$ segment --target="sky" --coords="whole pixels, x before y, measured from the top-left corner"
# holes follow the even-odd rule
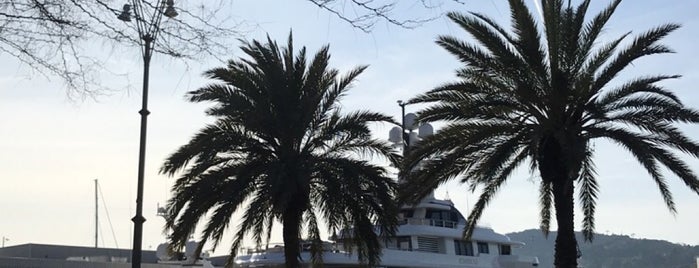
[[[106,59],[115,72],[125,72],[128,76],[115,76],[105,73],[102,82],[115,85],[113,90],[95,98],[68,98],[65,87],[59,79],[44,77],[4,53],[0,53],[0,213],[0,236],[7,238],[5,245],[40,243],[94,246],[95,219],[94,180],[98,180],[101,191],[99,206],[99,246],[130,248],[133,225],[130,219],[134,215],[138,153],[141,65],[138,51],[110,48]],[[237,20],[253,22],[245,33],[245,39],[261,39],[267,35],[283,44],[292,29],[296,47],[304,45],[312,52],[330,43],[331,65],[345,72],[358,65],[370,65],[342,102],[343,110],[369,109],[398,117],[401,112],[396,100],[406,100],[443,83],[453,81],[458,61],[433,42],[438,35],[451,35],[467,41],[471,39],[454,24],[440,17],[416,29],[403,29],[380,21],[371,33],[364,33],[304,0],[284,1],[260,0],[255,1],[235,1],[225,12]],[[653,181],[626,151],[606,141],[595,141],[595,148],[600,187],[596,220],[597,232],[699,245],[699,198],[676,177],[665,172],[679,212],[675,216],[667,210]],[[199,75],[207,69],[222,65],[210,58],[188,64],[155,54],[151,74],[144,204],[144,249],[154,249],[166,239],[163,233],[163,219],[156,216],[156,208],[166,202],[174,179],[157,173],[164,159],[210,120],[203,115],[206,104],[192,104],[184,100],[184,93],[209,83]],[[629,31],[636,34],[666,22],[680,23],[684,26],[664,40],[678,53],[651,57],[636,62],[616,80],[659,73],[680,74],[683,78],[665,83],[690,107],[699,108],[699,51],[694,48],[699,41],[699,20],[694,11],[699,9],[699,1],[636,0],[623,2],[608,25],[601,40],[608,40]],[[537,177],[520,170],[509,180],[482,216],[480,223],[504,234],[539,227]],[[508,8],[505,1],[465,0],[465,5],[448,4],[428,10],[411,5],[399,11],[410,16],[433,17],[447,11],[473,11],[485,13],[508,26]],[[452,181],[436,190],[437,198],[449,197],[465,215],[478,197],[464,186]],[[390,125],[373,127],[376,138],[387,138]],[[681,126],[693,139],[699,138],[699,126]],[[593,1],[590,13],[600,10],[609,1]],[[215,253],[227,253],[227,237]],[[685,158],[697,173],[698,159]],[[580,228],[581,211],[577,211],[576,228]],[[240,50],[223,58],[241,57]],[[407,106],[408,113],[420,108]],[[281,242],[281,234],[271,239]]]

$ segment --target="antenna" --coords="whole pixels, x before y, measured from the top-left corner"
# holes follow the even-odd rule
[[[166,217],[167,211],[165,207],[161,207],[158,202],[157,204],[157,208],[156,215],[164,218]]]
[[[534,4],[540,16],[540,18],[542,22],[544,21],[544,17],[543,13],[542,8],[536,0],[533,0]]]
[[[95,197],[95,248],[98,248],[98,233],[99,229],[98,212],[98,180],[96,179],[94,179]]]

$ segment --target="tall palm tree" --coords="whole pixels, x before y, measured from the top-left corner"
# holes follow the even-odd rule
[[[350,230],[345,239],[347,248],[355,248],[360,261],[373,265],[378,263],[380,256],[379,236],[395,233],[397,206],[394,202],[395,184],[385,168],[366,161],[367,157],[378,156],[396,163],[400,158],[388,143],[371,138],[368,124],[374,122],[395,122],[388,116],[366,111],[341,113],[339,101],[366,67],[358,67],[341,76],[337,70],[328,67],[329,58],[328,47],[322,47],[308,63],[305,46],[295,55],[290,34],[287,47],[281,49],[268,36],[266,45],[256,41],[242,43],[241,50],[249,57],[230,60],[225,68],[215,68],[205,73],[214,83],[188,93],[189,101],[214,103],[206,112],[216,120],[201,129],[192,139],[167,158],[161,169],[162,173],[172,176],[180,174],[172,189],[174,193],[168,204],[166,229],[171,229],[170,241],[176,247],[182,247],[190,235],[194,233],[199,221],[205,219],[199,249],[209,240],[216,247],[230,224],[237,224],[237,231],[230,249],[229,265],[246,235],[251,235],[257,243],[268,240],[274,221],[282,222],[286,267],[300,267],[300,236],[305,227],[308,239],[312,241],[312,262],[322,264],[322,243],[318,224],[324,220],[330,230]],[[233,214],[242,210],[242,221],[234,223]],[[374,225],[382,226],[379,233],[375,232]]]
[[[450,36],[439,36],[437,43],[465,64],[457,72],[459,81],[440,86],[414,98],[411,102],[431,104],[418,114],[422,122],[444,121],[448,124],[436,134],[421,142],[406,159],[407,170],[414,170],[407,178],[413,182],[405,184],[403,199],[414,202],[442,183],[457,178],[474,189],[481,186],[483,191],[469,216],[464,236],[469,237],[486,205],[518,166],[528,163],[531,172],[540,175],[541,228],[547,235],[553,206],[558,229],[555,247],[555,267],[577,267],[577,244],[574,234],[574,207],[576,190],[583,213],[582,228],[586,241],[593,238],[598,181],[594,166],[592,141],[601,138],[609,140],[630,152],[656,183],[668,208],[675,214],[675,205],[664,176],[659,170],[663,166],[673,172],[693,191],[699,193],[699,180],[686,163],[675,154],[681,152],[699,158],[699,144],[691,140],[678,129],[676,123],[699,123],[699,112],[684,106],[674,94],[661,86],[659,82],[680,77],[675,75],[651,75],[609,84],[617,75],[643,56],[673,52],[658,41],[679,27],[675,24],[664,24],[640,34],[626,45],[621,44],[630,34],[625,34],[605,44],[600,44],[599,35],[621,1],[616,0],[589,21],[585,19],[590,0],[586,0],[576,5],[560,0],[542,0],[543,25],[539,25],[522,0],[509,0],[513,30],[507,31],[486,15],[449,13],[448,17],[472,36],[476,43],[465,42]]]

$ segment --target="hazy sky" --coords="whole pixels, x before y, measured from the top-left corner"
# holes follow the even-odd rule
[[[103,76],[104,83],[117,85],[116,90],[94,100],[70,101],[60,80],[47,80],[16,60],[0,52],[0,235],[11,239],[5,244],[44,243],[90,246],[94,244],[94,203],[93,180],[98,178],[109,215],[100,200],[100,246],[130,248],[135,202],[139,125],[141,63],[138,52],[133,50],[105,48],[111,65],[119,66],[115,72],[128,72],[128,77]],[[442,83],[453,80],[458,61],[433,42],[438,35],[446,34],[468,39],[464,32],[444,18],[439,18],[417,29],[407,30],[380,22],[370,35],[357,30],[304,0],[286,1],[259,0],[255,1],[236,1],[228,11],[233,18],[259,23],[250,29],[246,39],[263,38],[266,33],[283,44],[292,28],[297,49],[304,44],[313,52],[325,44],[331,44],[331,65],[344,71],[361,64],[370,65],[344,100],[343,107],[347,111],[363,108],[383,112],[398,117],[400,110],[395,100],[407,99]],[[680,214],[674,216],[666,209],[655,184],[628,153],[606,141],[596,141],[596,159],[601,189],[596,217],[597,231],[697,245],[699,241],[699,198],[672,174],[666,174]],[[222,64],[212,61],[193,63],[186,67],[180,62],[156,54],[152,67],[144,207],[146,218],[143,247],[153,249],[165,238],[162,232],[163,220],[155,215],[157,204],[166,202],[173,179],[156,173],[164,158],[187,140],[209,120],[202,113],[206,106],[184,102],[184,93],[204,85],[200,72]],[[685,26],[664,40],[678,53],[652,57],[636,62],[621,78],[663,73],[681,74],[684,78],[664,84],[676,92],[687,105],[699,109],[699,51],[695,48],[699,40],[699,21],[695,12],[699,7],[699,1],[689,0],[631,0],[623,2],[601,38],[606,41],[630,30],[636,34],[665,22],[677,22]],[[537,179],[521,171],[509,181],[483,215],[481,222],[502,233],[538,227]],[[507,24],[509,8],[503,0],[466,0],[466,5],[447,5],[431,10],[407,7],[402,13],[428,17],[452,10],[483,12]],[[477,198],[464,186],[451,183],[437,190],[437,197],[448,195],[465,215]],[[691,138],[699,139],[699,126],[683,127]],[[376,137],[387,138],[389,126],[376,126]],[[609,1],[593,1],[591,11],[595,12]],[[224,242],[216,253],[226,253],[228,244]],[[690,166],[697,167],[698,160],[689,159]],[[114,229],[113,235],[107,220],[109,216]],[[578,228],[581,217],[578,211],[576,221]],[[223,58],[241,56],[238,52]],[[272,240],[282,241],[280,235]]]

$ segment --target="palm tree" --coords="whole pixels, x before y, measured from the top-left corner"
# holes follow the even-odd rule
[[[472,190],[482,186],[482,192],[470,214],[464,236],[469,237],[485,207],[516,168],[528,162],[531,173],[538,171],[540,179],[541,230],[548,235],[552,205],[558,229],[555,245],[555,267],[577,267],[577,244],[574,234],[574,207],[576,190],[583,213],[582,228],[586,240],[592,241],[598,184],[594,165],[592,140],[603,138],[609,140],[630,152],[656,183],[668,208],[676,214],[675,205],[664,176],[659,170],[663,166],[673,172],[693,191],[699,193],[699,180],[685,162],[676,155],[679,151],[699,158],[699,144],[686,136],[677,128],[676,123],[699,123],[699,112],[684,106],[674,94],[658,83],[662,81],[680,77],[675,75],[652,75],[610,84],[613,79],[636,60],[644,56],[673,52],[658,41],[680,27],[675,24],[664,24],[640,34],[625,46],[621,44],[630,34],[626,34],[605,44],[599,44],[598,38],[603,28],[621,1],[616,0],[589,21],[585,19],[590,0],[586,0],[575,6],[560,0],[541,0],[543,25],[539,25],[522,0],[509,0],[513,30],[507,31],[486,15],[449,13],[448,17],[472,36],[477,43],[469,43],[450,36],[439,36],[437,43],[465,64],[457,72],[459,81],[440,86],[412,99],[411,103],[431,104],[418,114],[422,122],[444,121],[448,124],[436,134],[421,142],[406,159],[406,170],[413,170],[401,199],[414,202],[442,183],[455,178],[470,185]]]
[[[290,34],[287,47],[281,49],[268,36],[266,44],[243,42],[241,49],[249,57],[229,61],[226,67],[209,70],[204,74],[217,82],[187,93],[190,102],[209,102],[214,104],[205,112],[216,120],[202,129],[189,141],[168,157],[160,171],[171,176],[179,174],[172,190],[173,195],[168,204],[166,230],[171,229],[170,239],[175,248],[181,248],[202,219],[207,221],[202,230],[199,250],[209,240],[215,248],[234,219],[233,214],[242,210],[242,217],[230,249],[229,265],[246,235],[251,235],[258,244],[269,238],[274,221],[282,222],[286,267],[300,267],[300,236],[305,227],[307,238],[312,241],[312,262],[322,264],[322,244],[319,228],[320,221],[324,220],[330,231],[349,230],[344,239],[348,248],[355,248],[360,261],[373,265],[378,263],[380,256],[379,235],[391,235],[395,232],[397,207],[394,201],[396,186],[385,168],[364,160],[371,156],[378,156],[396,163],[400,158],[387,143],[372,138],[367,124],[374,122],[395,122],[388,116],[366,111],[341,113],[339,101],[366,67],[357,67],[341,77],[338,70],[327,67],[330,56],[326,45],[307,63],[305,47],[295,55]],[[375,232],[374,225],[382,226],[379,233]]]

